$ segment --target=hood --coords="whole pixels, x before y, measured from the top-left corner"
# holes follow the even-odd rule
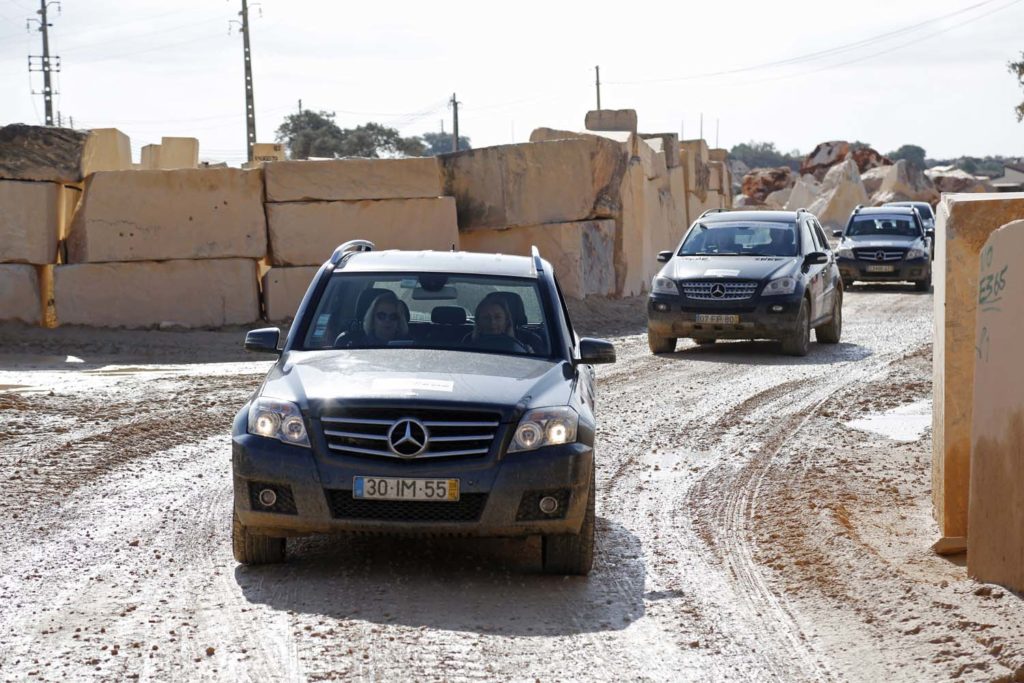
[[[675,280],[727,278],[762,280],[787,275],[796,269],[801,261],[800,257],[736,256],[681,256],[672,259],[662,274]]]
[[[840,245],[841,247],[856,248],[884,248],[888,247],[907,248],[920,239],[920,237],[914,237],[894,235],[877,236],[873,235],[865,235],[863,236],[848,236],[844,237]]]
[[[296,402],[305,411],[317,416],[326,404],[348,401],[362,403],[471,404],[475,407],[492,407],[509,419],[518,404],[528,407],[563,405],[569,402],[571,386],[566,380],[565,362],[509,355],[426,349],[362,349],[358,350],[290,351],[271,369],[260,392],[261,396]]]

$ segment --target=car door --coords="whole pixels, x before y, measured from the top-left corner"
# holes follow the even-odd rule
[[[832,310],[837,294],[837,288],[840,278],[835,260],[835,256],[823,229],[818,221],[814,220],[812,224],[812,229],[822,251],[828,255],[828,263],[823,266],[823,276],[824,292],[823,296],[824,314]]]
[[[816,321],[823,315],[824,305],[825,284],[824,279],[825,265],[819,264],[811,264],[806,266],[806,274],[807,288],[811,296],[811,319],[812,323]],[[804,258],[813,252],[823,251],[810,226],[810,220],[800,223],[801,239],[801,253]]]
[[[593,366],[589,364],[581,364],[576,366],[578,380],[575,388],[582,403],[592,411],[595,407],[595,372]],[[555,286],[555,292],[558,298],[558,302],[565,320],[565,330],[568,335],[573,356],[578,358],[579,350],[579,338],[574,328],[560,287],[557,278],[553,278]]]

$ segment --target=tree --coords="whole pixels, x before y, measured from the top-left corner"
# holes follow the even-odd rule
[[[447,133],[439,132],[428,132],[421,135],[426,147],[425,156],[435,156],[439,154],[449,153],[453,151],[452,146],[452,135]],[[471,149],[470,138],[463,136],[459,136],[459,151]]]
[[[340,129],[334,122],[334,114],[323,111],[318,112],[304,111],[287,116],[277,132],[277,140],[287,145],[292,159],[305,159],[311,157],[365,157],[370,158],[412,156],[423,156],[427,150],[423,140],[416,136],[403,138],[396,129],[372,122],[349,129]]]
[[[288,115],[276,132],[276,141],[286,144],[291,159],[306,159],[310,157],[336,157],[343,144],[343,131],[333,122],[334,114],[324,111],[316,112],[305,110],[299,113]]]
[[[801,157],[795,149],[788,155],[779,151],[773,142],[751,142],[735,145],[730,151],[729,156],[734,159],[741,160],[751,168],[758,168],[788,166],[795,170],[799,169]]]
[[[1008,68],[1011,74],[1015,75],[1020,86],[1024,89],[1024,51],[1021,54],[1021,61],[1013,62],[1012,61],[1008,63]],[[1015,112],[1018,122],[1024,121],[1024,102],[1023,102],[1015,107]]]
[[[887,156],[894,161],[905,160],[921,170],[925,170],[926,166],[925,160],[926,154],[924,149],[918,146],[910,144],[904,144],[894,152],[890,152]]]

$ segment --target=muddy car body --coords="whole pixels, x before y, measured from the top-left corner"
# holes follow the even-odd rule
[[[445,252],[373,251],[369,243],[344,244],[320,270],[303,299],[280,356],[257,392],[236,416],[233,433],[234,545],[236,559],[246,564],[283,560],[285,537],[313,533],[360,532],[486,536],[541,536],[546,571],[585,574],[591,566],[594,528],[594,363],[615,361],[611,343],[575,336],[550,264],[540,258]],[[403,333],[394,339],[349,343],[354,328],[390,318],[389,310],[408,316]],[[493,311],[495,298],[511,319],[502,340],[480,332],[483,317]],[[272,328],[248,333],[245,347],[257,351],[276,351],[279,331]]]
[[[706,212],[692,225],[675,251],[660,252],[658,259],[666,264],[654,278],[647,308],[649,346],[653,353],[673,352],[678,337],[690,337],[703,344],[722,339],[773,339],[782,341],[784,352],[794,355],[807,355],[811,328],[815,329],[818,342],[838,343],[841,332],[842,286],[830,247],[814,215],[806,211],[714,211]]]

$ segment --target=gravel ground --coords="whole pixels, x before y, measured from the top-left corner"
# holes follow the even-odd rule
[[[806,359],[781,356],[777,344],[734,342],[701,348],[682,340],[676,353],[657,357],[647,351],[642,300],[586,302],[573,307],[574,323],[583,334],[614,337],[620,361],[598,369],[598,551],[595,569],[587,579],[541,575],[538,541],[340,537],[290,540],[288,564],[254,569],[237,566],[230,552],[230,420],[270,365],[240,352],[242,330],[208,332],[55,330],[0,325],[0,523],[0,675],[5,680],[473,680],[1024,680],[1024,603],[1020,595],[967,578],[963,556],[942,559],[928,550],[939,534],[930,514],[930,430],[898,440],[851,425],[898,408],[902,426],[913,426],[931,396],[931,297],[892,287],[855,288],[845,299],[843,344],[813,346]]]

